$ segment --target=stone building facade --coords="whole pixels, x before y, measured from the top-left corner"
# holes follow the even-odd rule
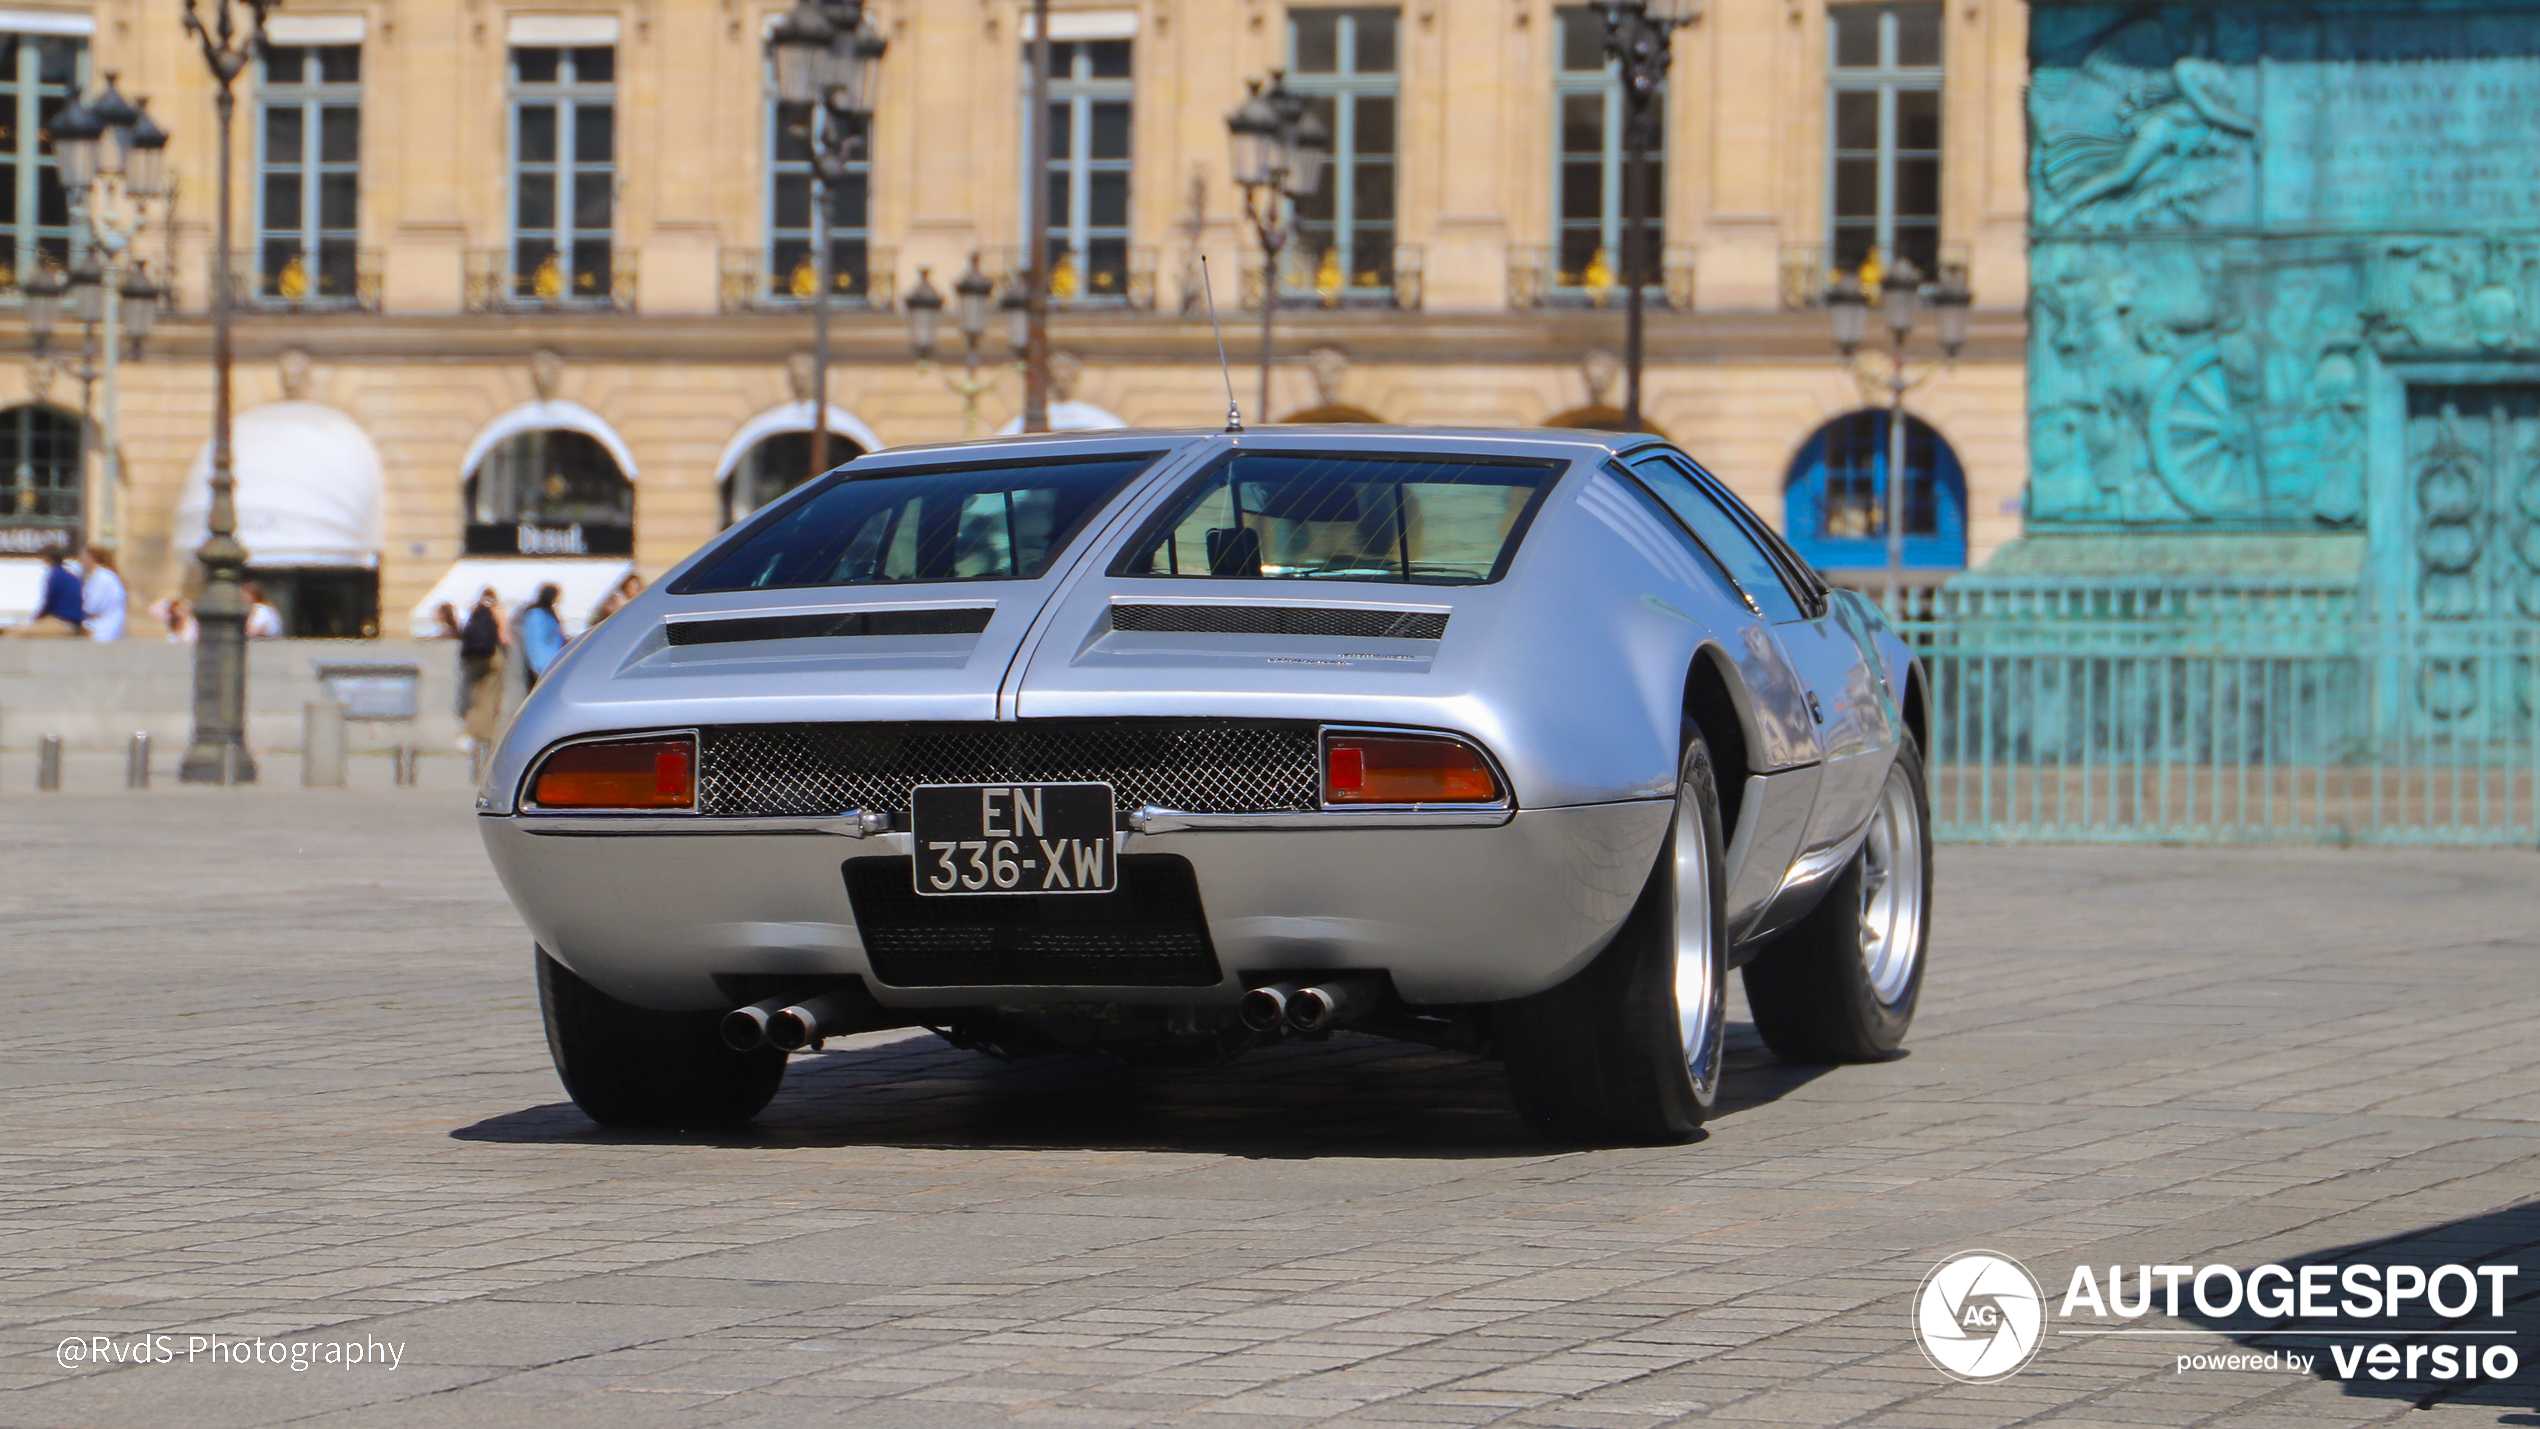
[[[429,594],[474,582],[459,562],[545,560],[580,574],[663,571],[799,469],[808,415],[808,196],[761,54],[770,0],[298,0],[276,12],[273,51],[241,80],[234,155],[242,534],[299,633],[406,632]],[[1619,100],[1596,52],[1594,12],[1535,0],[1407,0],[1391,7],[1232,0],[1058,0],[1061,304],[1053,326],[1068,420],[1213,425],[1224,400],[1195,273],[1209,255],[1248,417],[1494,425],[1613,422],[1621,388]],[[1878,369],[1847,370],[1814,303],[1830,271],[1893,252],[1967,268],[1978,306],[1965,357],[1911,395],[1915,562],[1941,572],[1975,562],[2018,534],[2028,460],[2024,402],[2026,9],[2017,0],[1711,0],[1676,40],[1663,134],[1663,274],[1652,274],[1646,412],[1830,567],[1877,565]],[[210,419],[209,321],[216,150],[211,83],[171,0],[68,6],[1,5],[19,275],[77,243],[49,181],[40,121],[69,89],[116,81],[171,130],[176,190],[133,246],[173,294],[143,359],[120,372],[124,481],[108,512],[44,497],[81,385],[0,316],[22,359],[0,369],[0,542],[22,557],[53,530],[105,523],[139,597],[178,591],[200,523],[199,472]],[[945,291],[974,254],[993,278],[1018,267],[1023,198],[1025,10],[1019,0],[876,0],[887,50],[865,173],[840,200],[833,428],[858,447],[959,438],[966,414],[947,372],[914,361],[902,299],[922,279]],[[1273,410],[1255,413],[1249,372],[1264,279],[1227,172],[1226,113],[1272,68],[1324,106],[1344,142],[1278,288]],[[999,322],[984,341],[979,432],[1013,420],[1022,395]]]

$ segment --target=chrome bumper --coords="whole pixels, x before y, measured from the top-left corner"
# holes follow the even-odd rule
[[[1145,810],[1120,837],[1121,854],[1176,854],[1191,861],[1224,980],[1210,988],[997,987],[896,989],[873,978],[846,894],[842,865],[850,858],[910,854],[908,834],[876,831],[877,817],[852,812],[827,819],[741,820],[484,815],[478,820],[491,860],[538,943],[587,980],[627,1001],[668,1010],[723,1007],[715,974],[860,975],[883,1004],[912,1009],[1003,1002],[1234,1003],[1249,970],[1385,969],[1404,1000],[1425,1005],[1524,996],[1559,983],[1602,948],[1642,890],[1668,826],[1671,801],[1651,800],[1503,813],[1263,816],[1212,817]]]

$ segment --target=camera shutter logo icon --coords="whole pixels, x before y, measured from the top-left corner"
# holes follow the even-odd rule
[[[2040,1347],[2043,1338],[2044,1294],[2037,1280],[2015,1259],[1980,1249],[1951,1256],[1928,1273],[1917,1292],[1914,1306],[1916,1339],[1928,1359],[1946,1376],[1969,1383],[1988,1383],[2004,1379],[2024,1368]]]

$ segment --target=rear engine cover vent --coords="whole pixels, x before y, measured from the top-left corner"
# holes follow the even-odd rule
[[[805,638],[978,634],[985,629],[995,610],[991,607],[831,612],[668,622],[667,643],[677,646]]]
[[[1376,609],[1232,605],[1114,604],[1111,609],[1113,628],[1125,632],[1244,634],[1255,633],[1430,640],[1441,639],[1449,618],[1447,613]]]

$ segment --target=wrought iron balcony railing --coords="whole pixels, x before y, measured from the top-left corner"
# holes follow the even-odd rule
[[[549,245],[524,242],[507,249],[466,250],[464,308],[471,313],[534,310],[582,310],[632,312],[637,308],[638,249],[578,242],[569,253]]]
[[[1108,240],[1095,240],[1082,250],[1060,249],[1053,262],[1050,283],[1051,304],[1061,308],[1122,308],[1133,311],[1153,311],[1157,302],[1157,253],[1153,247],[1129,245]],[[983,252],[981,264],[997,282],[1000,297],[1022,281],[1028,255],[1027,248],[1016,246]],[[939,288],[958,273],[936,273]]]
[[[1562,307],[1610,307],[1622,305],[1627,295],[1618,270],[1602,248],[1576,267],[1564,267],[1558,249],[1551,245],[1511,245],[1508,249],[1507,303],[1511,309]],[[1644,287],[1645,298],[1666,310],[1692,311],[1695,294],[1695,244],[1673,243],[1663,245],[1658,279]]]
[[[241,308],[303,312],[341,311],[377,313],[381,306],[383,254],[378,248],[329,247],[317,252],[274,242],[259,250],[235,251],[231,255],[232,301]]]
[[[1828,245],[1820,243],[1786,243],[1781,246],[1779,270],[1779,306],[1785,310],[1813,309],[1823,306],[1828,289],[1838,276],[1855,269],[1832,267]],[[1945,280],[1953,276],[1964,282],[1968,276],[1970,258],[1966,243],[1945,243],[1938,245],[1936,271],[1925,274],[1928,279]]]
[[[798,311],[808,306],[816,292],[817,278],[807,255],[780,250],[773,255],[763,247],[726,247],[719,250],[719,307],[725,312]],[[858,243],[849,250],[850,261],[840,261],[833,270],[833,308],[887,311],[897,305],[895,249],[868,247]],[[792,261],[780,269],[771,259]]]
[[[1292,246],[1282,253],[1279,274],[1279,306],[1295,308],[1385,308],[1414,311],[1422,306],[1424,283],[1424,250],[1418,245],[1395,244],[1373,255],[1359,255],[1346,272],[1336,249],[1325,249],[1318,257]],[[1262,255],[1256,250],[1248,254],[1239,302],[1244,309],[1258,311],[1262,302],[1264,283]]]

